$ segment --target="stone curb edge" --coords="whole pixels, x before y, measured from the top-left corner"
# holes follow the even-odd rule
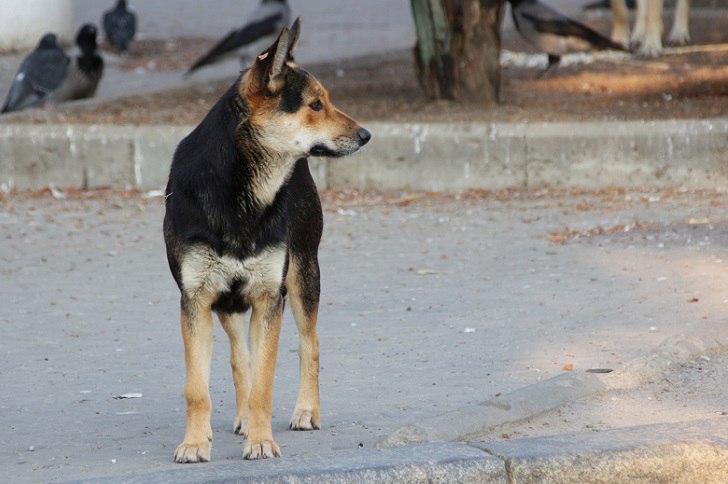
[[[378,447],[386,448],[415,443],[445,441],[469,441],[499,426],[517,423],[550,411],[571,402],[604,391],[634,388],[665,373],[669,369],[688,362],[703,355],[709,350],[726,345],[728,341],[721,341],[715,338],[705,339],[693,336],[677,335],[666,340],[646,354],[635,358],[617,368],[611,373],[601,375],[592,373],[562,373],[556,376],[524,387],[476,405],[468,406],[430,418],[424,423],[405,425],[379,441]]]
[[[452,191],[477,189],[560,187],[594,189],[607,187],[648,188],[728,189],[728,117],[700,120],[519,123],[364,123],[373,132],[373,141],[359,153],[351,157],[335,160],[311,158],[311,168],[319,188]],[[165,185],[171,158],[177,144],[193,126],[30,125],[26,124],[0,124],[0,188],[37,189],[53,185],[60,187],[159,189]]]
[[[479,442],[469,445],[454,443],[411,444],[403,447],[340,452],[320,455],[315,458],[278,459],[249,462],[197,464],[136,475],[106,477],[73,482],[116,483],[230,483],[234,482],[287,483],[396,483],[465,482],[490,483],[551,482],[568,483],[651,482],[724,482],[728,467],[728,418],[719,418],[668,425],[662,424],[565,435],[492,442]]]

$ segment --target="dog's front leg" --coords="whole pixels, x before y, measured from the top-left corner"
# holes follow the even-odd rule
[[[319,266],[315,255],[305,258],[291,258],[286,283],[288,298],[297,326],[300,340],[299,349],[300,387],[299,394],[289,426],[293,430],[312,430],[320,428],[319,358],[319,344],[316,329],[320,290]]]
[[[277,294],[259,297],[253,302],[249,333],[251,352],[252,374],[252,386],[249,401],[249,413],[243,455],[244,459],[255,459],[275,457],[280,456],[280,449],[273,439],[271,423],[272,415],[272,397],[274,377],[283,308],[283,295]]]
[[[225,331],[228,336],[230,344],[230,360],[236,394],[236,415],[233,427],[234,434],[245,435],[247,427],[249,407],[248,400],[250,393],[250,367],[249,356],[244,333],[244,314],[229,314],[219,313],[218,316]]]
[[[206,462],[211,460],[212,432],[210,421],[211,413],[211,401],[209,393],[209,384],[211,360],[213,327],[211,310],[209,306],[192,308],[183,303],[181,313],[181,325],[185,351],[186,371],[185,396],[187,404],[187,426],[183,442],[176,449],[174,458],[176,462],[183,463]]]

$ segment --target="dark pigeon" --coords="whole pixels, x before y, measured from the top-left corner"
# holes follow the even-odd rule
[[[127,4],[126,0],[118,0],[117,4],[112,10],[106,11],[103,15],[102,22],[106,38],[113,48],[119,52],[126,52],[129,48],[131,42],[136,32],[136,15],[127,9]]]
[[[570,53],[609,49],[625,51],[624,47],[586,26],[535,0],[510,0],[512,17],[517,30],[526,40],[547,54],[549,65],[542,75],[552,71],[558,66],[561,56]]]
[[[37,48],[24,59],[16,75],[1,112],[4,113],[19,110],[49,101],[65,80],[68,74],[70,59],[58,45],[55,34],[49,33],[43,36]]]
[[[81,51],[69,68],[68,76],[63,84],[52,97],[52,101],[57,102],[89,98],[94,96],[100,80],[103,74],[104,63],[97,49],[97,29],[94,25],[89,23],[82,26],[79,30],[76,37],[76,44]]]
[[[233,30],[193,64],[185,75],[188,76],[201,67],[215,63],[236,55],[241,56],[241,62],[253,57],[269,46],[276,38],[281,29],[289,25],[291,14],[289,5],[283,0],[263,0],[250,15],[245,24],[238,29]]]
[[[597,1],[587,4],[583,6],[583,10],[609,9],[611,9],[611,0],[597,0]],[[632,10],[636,8],[636,0],[626,0],[626,4],[628,8]]]

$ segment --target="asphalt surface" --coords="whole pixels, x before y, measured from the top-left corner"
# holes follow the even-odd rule
[[[273,431],[286,459],[371,448],[404,424],[425,425],[430,419],[566,373],[581,373],[590,368],[620,369],[670,337],[687,334],[725,345],[725,308],[728,303],[728,220],[719,196],[693,193],[607,193],[599,195],[567,196],[513,194],[504,200],[420,200],[410,207],[391,203],[331,206],[321,249],[323,292],[319,327],[321,343],[322,431],[293,433],[286,429],[297,391],[296,327],[288,317],[282,333],[274,397]],[[2,284],[0,374],[1,474],[11,482],[57,481],[175,469],[171,456],[184,431],[183,356],[178,324],[178,293],[166,266],[161,234],[162,200],[113,195],[97,200],[42,198],[5,200],[0,216]],[[217,327],[212,379],[214,462],[239,462],[242,438],[233,434],[234,401],[224,333]],[[697,414],[684,413],[678,420],[715,417],[716,408]],[[499,440],[503,432],[479,437]]]

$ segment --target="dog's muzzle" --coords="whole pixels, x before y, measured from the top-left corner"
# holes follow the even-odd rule
[[[335,147],[332,148],[322,143],[314,145],[308,155],[322,157],[343,157],[354,153],[360,148],[369,142],[371,138],[371,133],[367,130],[363,128],[359,128],[353,137],[340,137],[335,140]]]

